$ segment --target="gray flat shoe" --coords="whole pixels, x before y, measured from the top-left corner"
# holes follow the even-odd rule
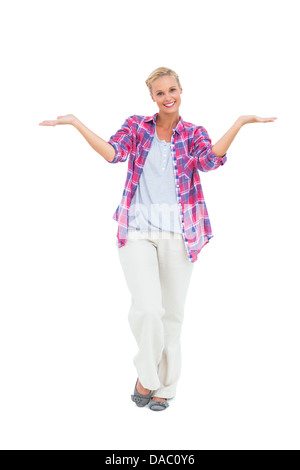
[[[135,402],[138,407],[143,407],[149,403],[152,392],[151,389],[149,393],[150,394],[144,395],[140,394],[137,390],[136,388],[138,380],[139,379],[137,379],[134,390],[134,394],[132,395],[131,396],[131,400]]]
[[[149,408],[154,411],[161,411],[166,409],[169,405],[168,401],[156,401],[151,399],[150,401]]]

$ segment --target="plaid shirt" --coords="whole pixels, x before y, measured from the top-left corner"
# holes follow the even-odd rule
[[[171,142],[171,148],[173,160],[174,179],[183,238],[189,260],[195,263],[202,248],[213,236],[201,184],[198,170],[205,172],[216,169],[227,161],[227,154],[218,158],[212,151],[211,140],[205,128],[185,121],[179,115],[179,121],[173,131]],[[115,158],[111,163],[125,162],[128,158],[128,170],[121,201],[112,218],[118,222],[118,230],[117,235],[118,247],[125,246],[128,230],[128,215],[130,204],[138,185],[140,176],[155,133],[155,125],[158,112],[152,116],[133,115],[127,118],[119,130],[108,141],[114,148],[116,152]]]

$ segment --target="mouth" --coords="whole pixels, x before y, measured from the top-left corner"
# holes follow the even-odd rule
[[[175,102],[174,100],[172,103],[164,104],[165,107],[170,108],[174,106]]]

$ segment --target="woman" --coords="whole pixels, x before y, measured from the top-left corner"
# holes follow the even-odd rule
[[[203,246],[213,237],[198,171],[208,171],[216,169],[227,161],[226,153],[237,133],[244,124],[258,122],[273,122],[276,118],[260,118],[256,116],[240,116],[220,140],[213,147],[206,129],[183,120],[179,113],[182,89],[178,75],[172,69],[161,67],[153,71],[145,82],[159,111],[152,116],[133,115],[127,118],[119,130],[107,142],[96,135],[73,115],[58,116],[57,120],[40,122],[40,125],[54,126],[60,124],[69,124],[74,126],[94,149],[110,163],[124,162],[128,159],[128,171],[121,201],[112,217],[118,222],[117,245],[120,261],[131,296],[131,304],[128,317],[130,325],[138,346],[138,352],[134,359],[138,377],[131,398],[139,408],[148,405],[154,411],[165,410],[175,395],[181,367],[181,356],[180,337],[186,297],[194,264]]]

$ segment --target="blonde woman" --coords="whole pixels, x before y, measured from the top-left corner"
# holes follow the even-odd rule
[[[131,115],[107,142],[92,132],[75,115],[58,116],[56,121],[42,121],[39,125],[52,126],[63,124],[73,125],[83,136],[95,151],[105,158],[109,163],[128,162],[128,170],[121,201],[113,215],[118,224],[116,243],[120,261],[131,297],[131,303],[128,315],[129,323],[138,346],[134,362],[138,376],[131,399],[140,407],[147,405],[154,411],[165,410],[169,405],[169,400],[175,397],[181,369],[181,351],[180,338],[186,298],[194,264],[202,248],[213,236],[200,180],[199,170],[205,172],[217,169],[227,161],[227,150],[241,127],[246,124],[272,122],[277,118],[261,118],[254,115],[240,116],[218,142],[213,145],[205,128],[183,120],[179,112],[181,101],[182,88],[177,72],[165,67],[160,67],[153,71],[146,80],[150,96],[159,110],[152,116]]]

